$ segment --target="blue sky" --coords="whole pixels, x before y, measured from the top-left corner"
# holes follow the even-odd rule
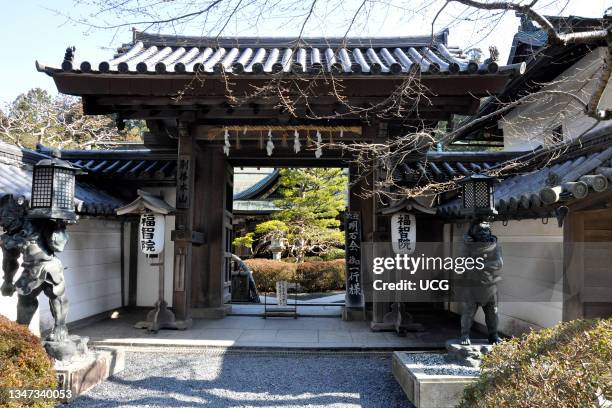
[[[128,27],[118,30],[92,30],[85,26],[68,23],[65,17],[57,14],[54,10],[77,16],[87,15],[90,11],[83,5],[75,6],[74,0],[55,0],[51,1],[35,0],[4,0],[0,17],[0,36],[3,40],[3,59],[0,65],[0,104],[13,100],[17,95],[34,87],[41,87],[55,94],[56,90],[50,77],[35,71],[35,59],[46,65],[60,66],[65,48],[72,45],[76,46],[76,59],[97,62],[109,58],[117,47],[131,39],[131,33]],[[391,36],[428,33],[430,29],[431,16],[438,10],[431,7],[416,13],[375,12],[368,16],[366,27],[360,26],[358,32],[350,32],[351,35]],[[450,43],[464,47],[476,44],[485,50],[493,43],[501,50],[502,61],[505,56],[518,25],[518,19],[508,14],[492,29],[483,29],[479,25],[467,22],[456,24],[451,28]],[[568,6],[561,10],[559,4],[566,2],[549,0],[543,12],[557,14],[561,11],[563,15],[601,16],[606,8],[612,6],[612,0],[580,0],[570,1]],[[248,27],[237,22],[229,25],[223,35],[296,35],[296,26],[278,21],[271,24],[263,24],[256,27]],[[334,25],[322,11],[307,28],[305,35],[343,36],[347,25],[343,22]],[[453,9],[447,9],[447,14],[440,19],[439,28],[454,20]],[[350,0],[345,8],[342,12],[350,14]],[[188,34],[199,34],[192,29]]]

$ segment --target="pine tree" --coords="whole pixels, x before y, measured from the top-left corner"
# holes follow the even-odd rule
[[[346,207],[346,201],[347,177],[343,173],[342,169],[334,168],[309,168],[307,169],[281,169],[280,174],[280,193],[283,197],[273,202],[279,210],[273,216],[273,220],[258,224],[254,232],[235,240],[235,244],[250,247],[255,242],[259,242],[258,249],[263,245],[269,245],[272,239],[282,237],[287,246],[288,252],[296,258],[298,262],[302,262],[308,253],[321,255],[343,245],[343,235],[339,228],[340,224],[339,215]]]

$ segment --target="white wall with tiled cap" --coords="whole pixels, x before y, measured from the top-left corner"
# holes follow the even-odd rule
[[[15,321],[17,317],[17,293],[15,293],[10,297],[0,296],[0,314],[8,318],[13,321]],[[39,327],[40,313],[41,312],[37,311],[30,325],[30,330],[34,333],[38,335],[40,332]],[[18,279],[21,273],[22,269],[20,267],[14,278],[14,282]],[[2,253],[0,250],[0,266],[2,262]],[[0,230],[0,234],[5,232],[1,229]],[[1,276],[4,276],[3,272],[1,272]]]
[[[67,294],[69,302],[68,322],[73,322],[94,315],[121,307],[121,224],[117,221],[86,218],[68,227],[70,238],[64,251],[58,255],[65,268],[64,273]],[[31,329],[35,334],[50,329],[53,324],[53,319],[50,311],[47,297],[43,293],[39,297],[39,310],[32,320]],[[17,294],[10,297],[0,297],[0,314],[6,316],[12,320],[16,319]]]
[[[81,218],[78,223],[68,227],[70,238],[63,252],[58,255],[65,267],[64,275],[66,283],[66,288],[69,304],[68,323],[121,307],[121,225],[120,221],[89,218]],[[52,327],[53,321],[46,296],[42,293],[39,297],[40,321],[41,330],[46,330]]]

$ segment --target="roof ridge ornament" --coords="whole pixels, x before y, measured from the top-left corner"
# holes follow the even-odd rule
[[[70,46],[66,48],[66,49],[63,61],[61,66],[63,71],[71,71],[73,67],[74,55],[76,48],[75,46]]]

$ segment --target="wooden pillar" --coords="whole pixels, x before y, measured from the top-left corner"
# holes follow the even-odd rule
[[[194,208],[194,177],[197,148],[193,136],[187,127],[180,125],[178,131],[178,149],[176,205],[177,211],[175,219],[175,230],[171,232],[174,243],[173,292],[173,307],[177,320],[182,320],[189,325],[191,321],[191,292],[192,258],[194,239],[193,224]]]
[[[194,288],[192,299],[194,307],[193,316],[203,318],[222,318],[231,310],[229,289],[230,281],[229,275],[231,256],[232,226],[232,195],[233,171],[219,145],[202,144],[199,149],[196,168],[195,191],[194,226],[205,233],[205,240],[206,244],[200,247],[194,247],[192,263]]]
[[[354,211],[359,212],[361,216],[362,238],[362,283],[364,288],[372,283],[369,274],[372,261],[372,255],[373,244],[376,240],[376,200],[372,193],[375,174],[371,171],[374,166],[369,166],[367,174],[359,174],[359,169],[354,165],[349,166],[349,211]],[[379,141],[381,136],[379,124],[363,128],[363,135],[366,140]],[[379,315],[384,316],[381,306],[376,303],[372,297],[371,291],[364,291],[364,301],[366,306],[372,303],[374,319]],[[351,319],[350,315],[345,313],[344,319]]]
[[[583,303],[581,297],[583,287],[584,271],[584,257],[583,253],[584,231],[583,215],[579,212],[572,212],[564,219],[563,232],[563,240],[564,244],[563,251],[563,267],[564,271],[563,284],[563,301],[562,320],[566,321],[581,318],[583,317]]]

